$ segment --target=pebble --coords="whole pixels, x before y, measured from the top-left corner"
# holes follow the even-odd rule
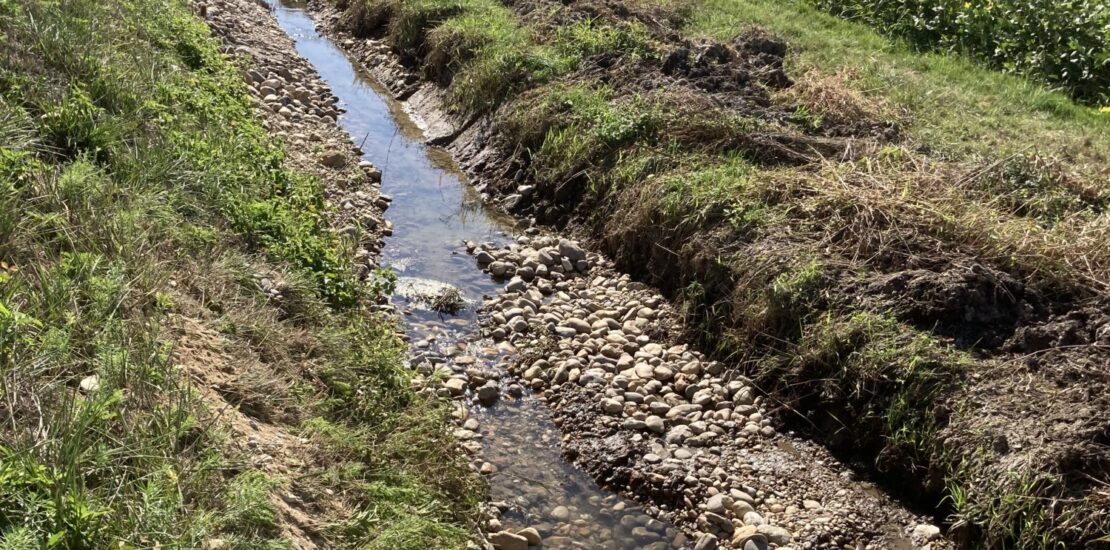
[[[497,550],[527,550],[529,544],[526,537],[506,531],[500,531],[489,536],[489,541]]]
[[[718,538],[714,535],[710,534],[703,534],[698,539],[694,547],[695,550],[717,550],[719,546]]]
[[[603,399],[602,403],[602,407],[604,411],[608,414],[615,415],[621,413],[623,410],[623,404],[615,399]]]
[[[558,248],[559,254],[567,258],[569,261],[574,262],[582,261],[587,259],[587,255],[584,249],[569,240],[564,239],[559,241]]]
[[[467,385],[465,380],[458,378],[451,378],[446,381],[445,386],[446,388],[452,396],[461,396],[465,391]]]
[[[939,527],[929,524],[920,524],[915,526],[912,533],[913,538],[922,541],[932,541],[940,537],[941,531]]]
[[[569,509],[565,506],[560,505],[556,507],[552,510],[550,514],[553,520],[560,521],[567,521],[570,517],[570,513]]]
[[[525,538],[529,545],[538,546],[542,544],[543,540],[539,531],[533,527],[529,527],[519,531],[517,534]]]
[[[526,286],[525,282],[522,278],[518,277],[513,277],[508,283],[505,288],[507,292],[520,292],[524,290]]]
[[[735,528],[732,522],[724,516],[710,512],[706,512],[702,514],[703,523],[731,535]]]
[[[497,384],[491,381],[477,389],[477,395],[479,402],[483,405],[490,406],[496,402],[499,395]]]
[[[79,387],[82,392],[87,394],[95,392],[100,388],[99,376],[95,374],[82,378],[79,383]]]
[[[718,494],[709,498],[706,503],[706,511],[718,514],[725,514],[729,504],[732,504],[724,499],[732,499],[722,494]]]
[[[793,538],[792,534],[784,528],[771,525],[759,525],[757,532],[762,535],[765,536],[770,543],[781,546],[792,543]]]

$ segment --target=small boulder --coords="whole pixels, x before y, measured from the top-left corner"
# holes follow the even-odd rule
[[[526,289],[526,284],[524,280],[519,277],[513,277],[507,284],[505,288],[507,292],[521,292]]]
[[[498,387],[491,381],[477,389],[477,393],[478,399],[481,404],[489,407],[497,401],[499,394]]]
[[[446,381],[445,386],[452,396],[459,396],[463,394],[466,388],[466,381],[459,378],[452,378]]]
[[[79,383],[79,388],[84,393],[92,393],[98,390],[100,386],[99,377],[95,374],[84,377]]]
[[[489,541],[497,550],[527,550],[528,546],[528,540],[523,536],[506,531],[500,531],[489,536]]]
[[[572,262],[576,262],[582,260],[586,260],[586,251],[573,242],[564,239],[559,242],[558,250],[561,255]]]
[[[793,539],[792,534],[784,528],[777,526],[764,524],[758,526],[757,530],[759,534],[764,536],[769,542],[779,546],[790,544]]]
[[[331,168],[341,168],[345,166],[347,161],[346,155],[344,155],[341,151],[333,150],[329,150],[322,153],[318,158],[318,162],[324,166]]]
[[[538,530],[532,526],[519,531],[518,534],[526,539],[529,545],[540,545],[542,542],[542,538]]]
[[[931,541],[940,537],[941,531],[939,527],[929,524],[918,524],[913,530],[912,534],[913,538],[923,541]]]
[[[557,506],[551,511],[551,516],[555,521],[564,522],[570,519],[570,513],[569,509],[565,506]]]
[[[706,533],[701,535],[698,539],[694,547],[694,550],[717,550],[719,546],[719,542],[716,536],[711,534]]]

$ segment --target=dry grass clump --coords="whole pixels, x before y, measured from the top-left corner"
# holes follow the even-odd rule
[[[434,311],[445,314],[452,315],[456,314],[467,306],[466,300],[460,291],[455,288],[445,288],[429,300],[429,307]]]
[[[793,86],[774,92],[774,99],[781,103],[796,105],[798,109],[808,115],[816,128],[844,126],[857,126],[863,123],[892,123],[901,126],[909,121],[911,114],[907,110],[894,107],[890,102],[879,96],[867,95],[859,91],[859,84],[850,84],[859,80],[858,70],[845,68],[834,73],[828,74],[816,71],[811,71],[795,79]]]
[[[804,196],[797,208],[830,240],[852,244],[846,255],[862,259],[886,256],[890,243],[902,242],[904,253],[947,255],[962,250],[1030,280],[1042,279],[1060,288],[1075,291],[1084,288],[1103,291],[1110,287],[1110,249],[1104,245],[1110,238],[1110,216],[1090,210],[1079,210],[1050,224],[998,208],[996,202],[981,202],[968,193],[963,182],[979,172],[977,165],[941,163],[896,148],[879,155],[847,163],[824,163],[813,173],[796,173]]]

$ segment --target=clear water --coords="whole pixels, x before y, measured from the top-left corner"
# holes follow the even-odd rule
[[[471,305],[455,315],[442,315],[428,310],[403,292],[394,297],[416,349],[438,355],[464,353],[477,357],[480,364],[496,365],[502,353],[481,340],[475,309],[483,296],[497,292],[500,286],[479,270],[463,245],[464,241],[507,243],[511,240],[511,221],[486,208],[445,151],[424,145],[422,133],[387,92],[362,71],[342,50],[317,32],[302,2],[271,0],[280,26],[295,40],[297,51],[312,63],[346,110],[339,123],[364,150],[364,158],[383,170],[382,191],[394,198],[386,217],[394,224],[394,235],[386,240],[382,264],[396,270],[402,285],[444,283],[458,288]],[[560,456],[560,434],[543,403],[527,394],[518,399],[502,399],[493,407],[470,406],[471,417],[480,421],[482,459],[497,466],[497,472],[489,477],[491,499],[512,505],[501,521],[509,529],[537,527],[545,537],[544,548],[603,548],[614,549],[669,548],[676,533],[673,527],[649,519],[637,506],[603,489]],[[638,538],[631,531],[641,525],[648,530],[637,530]]]

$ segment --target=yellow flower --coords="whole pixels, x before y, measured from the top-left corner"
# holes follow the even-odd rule
[[[1099,112],[1103,114],[1110,114],[1110,106],[1106,106],[1099,108]]]
[[[971,7],[971,3],[969,2],[965,2],[964,5],[964,9],[968,9]]]

